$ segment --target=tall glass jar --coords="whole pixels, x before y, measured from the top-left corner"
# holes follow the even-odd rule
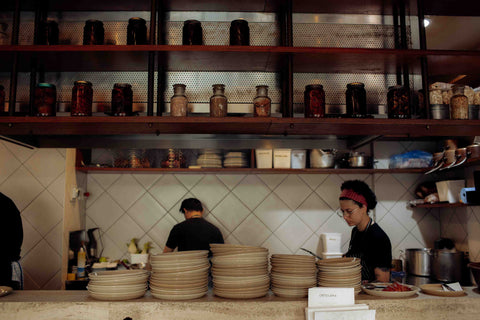
[[[115,83],[112,91],[112,95],[111,114],[114,116],[131,116],[133,113],[133,93],[131,85],[127,83]]]
[[[315,84],[305,86],[304,98],[305,118],[309,118],[324,117],[325,115],[325,93],[322,85]]]
[[[214,84],[213,86],[212,84],[213,92],[213,96],[211,96],[210,101],[210,116],[213,117],[226,117],[228,112],[228,103],[227,98],[224,94],[225,90],[225,85],[223,84]]]
[[[365,85],[360,82],[355,82],[347,84],[346,99],[346,112],[348,116],[357,117],[364,117],[367,115],[366,94]]]
[[[264,85],[258,85],[260,86],[256,86],[257,95],[254,99],[253,101],[254,107],[254,117],[269,117],[271,114],[271,100],[268,96],[268,86]]]
[[[83,44],[86,45],[103,45],[104,43],[104,29],[103,22],[98,20],[90,19],[85,22],[83,38]]]
[[[147,31],[146,22],[143,18],[135,17],[134,18],[130,18],[128,23],[127,30],[127,45],[147,45]]]
[[[451,97],[450,104],[451,119],[468,119],[468,99],[464,92],[465,87],[463,86],[457,85],[453,87],[453,96]]]
[[[171,116],[180,116],[184,117],[187,116],[187,112],[188,100],[186,96],[185,95],[185,90],[186,86],[183,84],[174,84],[173,86],[174,94],[171,98],[170,105],[171,110],[170,112]]]
[[[35,89],[34,96],[35,94],[34,103],[34,115],[39,116],[56,116],[56,89],[55,85],[47,83],[38,83]]]
[[[5,93],[4,86],[2,85],[0,85],[0,112],[4,112],[5,110]]]
[[[74,86],[72,90],[71,115],[72,116],[92,116],[92,108],[93,94],[92,83],[88,81],[75,81]]]
[[[392,86],[388,88],[387,98],[388,112],[388,118],[401,119],[406,119],[411,117],[410,101],[409,94],[409,89],[401,85],[395,85],[397,86]]]

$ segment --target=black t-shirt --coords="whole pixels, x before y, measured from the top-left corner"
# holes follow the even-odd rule
[[[375,280],[374,268],[385,268],[390,269],[392,260],[391,245],[390,239],[377,223],[372,223],[365,231],[361,232],[355,227],[352,231],[350,243],[348,252],[346,254],[347,257],[356,257],[361,258],[362,270],[362,280],[366,280],[371,281]]]
[[[219,229],[209,222],[202,218],[190,218],[174,226],[169,235],[166,245],[169,248],[174,249],[178,247],[178,251],[201,250],[210,250],[209,243],[224,243],[223,237]]]

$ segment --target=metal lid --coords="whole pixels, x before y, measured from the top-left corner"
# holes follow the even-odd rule
[[[176,87],[181,87],[186,88],[186,85],[184,84],[173,84],[174,89]]]
[[[90,19],[86,21],[86,24],[92,24],[103,25],[103,22],[99,20],[94,19]]]
[[[361,88],[365,87],[364,83],[358,82],[353,82],[348,84],[347,83],[347,88],[352,87],[361,87]]]
[[[139,23],[142,24],[146,24],[146,20],[142,18],[138,17],[133,17],[129,19],[129,23],[135,24]]]
[[[312,84],[305,86],[306,91],[307,90],[316,89],[323,89],[323,85],[319,84]]]
[[[127,83],[116,83],[115,82],[114,87],[119,88],[125,88],[130,87],[131,89],[131,85]]]
[[[185,22],[184,20],[184,25],[201,25],[201,22],[197,20],[186,20]]]
[[[235,19],[237,20],[233,20],[231,23],[232,27],[234,25],[244,25],[248,26],[248,21],[247,21],[243,19]]]
[[[39,83],[38,82],[37,87],[46,88],[55,88],[55,85],[48,83]]]
[[[92,83],[88,81],[78,80],[79,81],[75,81],[74,84],[75,85],[85,85],[92,86]]]

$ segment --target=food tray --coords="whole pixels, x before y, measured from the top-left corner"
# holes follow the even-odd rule
[[[383,288],[381,288],[367,289],[363,284],[361,287],[364,292],[370,295],[375,296],[389,298],[403,298],[410,297],[414,296],[419,292],[420,288],[410,285],[403,284],[403,285],[408,287],[413,291],[383,291]],[[374,283],[375,285],[380,286],[388,286],[392,284],[393,283]]]
[[[448,297],[454,297],[465,296],[466,294],[465,290],[459,291],[444,291],[441,284],[426,284],[421,286],[420,287],[420,288],[424,293],[437,296]]]

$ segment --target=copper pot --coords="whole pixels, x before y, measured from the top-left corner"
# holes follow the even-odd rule
[[[466,147],[467,151],[467,156],[469,159],[480,158],[480,145],[478,144],[474,144]]]

